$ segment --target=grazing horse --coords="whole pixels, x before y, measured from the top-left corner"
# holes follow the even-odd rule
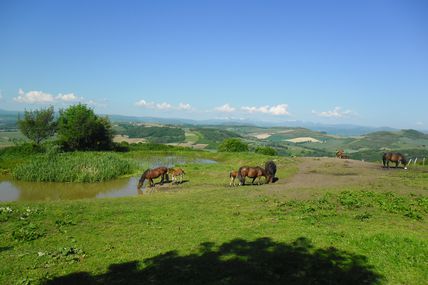
[[[339,149],[336,153],[336,157],[342,159],[349,159],[349,156],[345,155],[345,153],[343,149]]]
[[[277,169],[276,165],[273,161],[269,161],[265,163],[265,170],[267,177],[266,182],[269,183],[271,182],[274,183],[279,179],[276,177],[275,176]]]
[[[344,150],[343,149],[339,149],[336,153],[336,157],[338,158],[342,158],[342,157],[344,154]]]
[[[238,171],[232,170],[232,172],[231,170],[229,174],[230,180],[230,185],[231,187],[233,183],[233,186],[237,186],[235,184],[235,180],[238,176]]]
[[[404,169],[407,169],[407,166],[408,162],[404,155],[400,154],[402,153],[390,152],[386,152],[388,153],[384,153],[382,158],[383,162],[383,167],[385,167],[389,168],[389,162],[395,162],[396,166],[394,167],[397,168],[400,163],[400,161],[403,165]]]
[[[262,176],[264,176],[266,180],[267,175],[265,170],[259,166],[255,167],[243,166],[244,167],[240,167],[238,171],[238,176],[237,176],[240,182],[240,185],[245,185],[245,179],[246,177],[253,178],[252,183],[253,185],[255,180],[257,177],[258,179],[258,184],[260,184],[260,180]]]
[[[163,184],[165,180],[165,176],[167,181],[169,180],[168,175],[168,168],[164,167],[156,167],[158,168],[151,169],[147,169],[142,175],[139,181],[137,189],[141,189],[143,185],[144,181],[148,178],[150,186],[151,187],[155,186],[155,184],[153,181],[153,179],[157,178],[162,175],[160,183]]]
[[[171,175],[172,179],[172,183],[181,183],[183,182],[183,178],[185,173],[184,170],[178,167],[174,168],[169,168],[168,170],[168,174]]]

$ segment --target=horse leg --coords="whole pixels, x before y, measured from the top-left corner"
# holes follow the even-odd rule
[[[395,168],[397,168],[400,162],[398,161],[397,160]]]
[[[161,178],[160,184],[163,185],[165,177],[165,174],[163,174],[162,173]]]
[[[257,177],[254,177],[252,181],[253,186],[254,184],[254,182]]]

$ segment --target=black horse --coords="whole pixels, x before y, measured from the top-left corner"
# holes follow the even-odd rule
[[[390,161],[395,163],[396,164],[395,168],[397,168],[400,163],[400,161],[403,165],[404,169],[408,169],[407,168],[408,161],[405,156],[400,153],[396,152],[386,152],[388,153],[384,153],[382,158],[383,162],[383,166],[389,168],[389,163]]]
[[[279,179],[276,177],[275,176],[277,169],[277,168],[276,164],[272,161],[269,161],[265,163],[265,170],[267,177],[267,183],[271,182],[274,183]]]

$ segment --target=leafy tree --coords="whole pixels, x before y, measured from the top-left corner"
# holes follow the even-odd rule
[[[271,147],[258,146],[257,148],[256,146],[255,153],[259,153],[261,154],[273,156],[277,155],[277,151]]]
[[[21,132],[28,138],[38,145],[44,140],[54,135],[56,128],[56,123],[54,120],[54,107],[48,107],[50,108],[31,111],[25,111],[23,119],[18,121],[18,125]]]
[[[231,139],[225,139],[220,145],[218,149],[219,151],[224,152],[247,152],[248,150],[248,144],[247,144],[243,142],[239,139],[233,138],[229,138]]]
[[[111,149],[112,145],[112,138],[113,136],[111,123],[107,117],[98,117],[92,109],[83,104],[78,104],[69,107],[65,110],[61,110],[58,122],[58,139],[65,148],[71,150],[102,150]]]

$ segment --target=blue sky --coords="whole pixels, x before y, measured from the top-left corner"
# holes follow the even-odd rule
[[[298,120],[337,124],[347,123],[371,126],[387,126],[399,128],[428,129],[428,0],[311,1],[255,1],[251,0],[181,1],[25,1],[1,0],[0,8],[0,108],[8,110],[32,109],[53,105],[59,109],[80,101],[94,108],[97,113],[201,119],[226,118],[272,121],[276,122]]]

